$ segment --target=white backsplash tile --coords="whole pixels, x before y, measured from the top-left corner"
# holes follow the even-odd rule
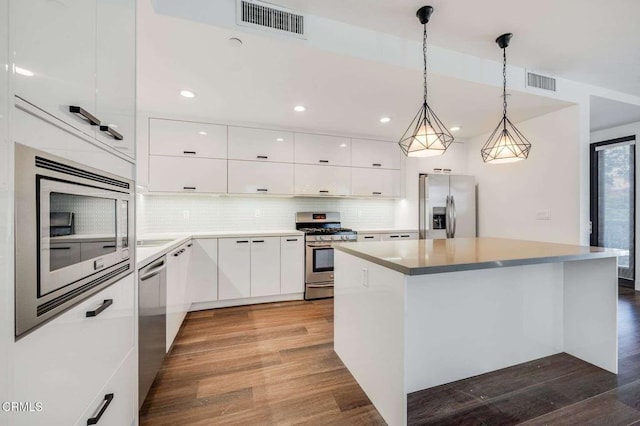
[[[266,197],[262,198],[252,197],[184,195],[138,195],[137,212],[137,234],[169,232],[191,232],[293,229],[295,225],[295,213],[301,211],[340,211],[343,226],[355,229],[393,228],[395,203],[393,200],[320,198],[294,197],[288,198]]]

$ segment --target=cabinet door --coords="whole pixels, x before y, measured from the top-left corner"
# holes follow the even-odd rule
[[[352,161],[351,165],[355,167],[393,169],[400,169],[401,163],[401,151],[399,147],[396,143],[359,139],[351,139],[351,155]]]
[[[226,160],[200,158],[189,158],[158,156],[149,156],[149,191],[169,192],[227,193],[227,164]]]
[[[188,283],[191,303],[196,303],[214,301],[218,300],[218,239],[198,239],[193,241],[193,245],[191,255],[189,262],[189,274]]]
[[[178,332],[182,322],[182,302],[184,297],[182,294],[182,283],[181,285],[182,274],[180,257],[182,248],[178,248],[167,255],[166,282],[167,289],[166,294],[167,307],[166,308],[166,351],[168,352]]]
[[[254,297],[275,295],[280,294],[280,237],[260,237],[251,239],[251,296]]]
[[[399,170],[379,169],[352,168],[352,195],[362,197],[399,197],[401,189],[401,176]]]
[[[362,234],[358,233],[357,236],[357,241],[360,242],[367,242],[380,241],[380,234]]]
[[[334,166],[351,166],[351,153],[350,146],[351,142],[349,138],[301,133],[295,133],[295,163],[316,164]]]
[[[181,298],[180,311],[181,318],[180,323],[183,321],[191,305],[190,295],[188,287],[189,285],[189,272],[191,268],[191,257],[193,250],[193,242],[189,241],[181,247],[185,250],[180,257],[180,269],[181,273],[180,278],[180,294]]]
[[[304,237],[300,236],[280,237],[281,250],[280,248],[281,260],[281,282],[280,289],[282,294],[303,293],[304,291],[305,248],[304,243]]]
[[[95,116],[96,112],[96,0],[68,0],[62,1],[40,0],[14,0],[11,4],[12,41],[16,71],[14,83],[15,94],[20,97],[89,135],[95,137],[96,128],[75,114],[69,112],[69,106],[78,106]]]
[[[228,193],[260,194],[290,195],[293,194],[294,180],[294,165],[283,163],[270,163],[250,161],[246,161],[228,160]]]
[[[293,133],[281,131],[249,128],[237,127],[228,126],[228,156],[230,159],[245,160],[254,160],[274,162],[292,163],[294,158]]]
[[[334,195],[345,196],[351,194],[351,168],[347,167],[340,167],[311,165],[295,164],[295,194],[304,195],[312,195],[321,196]]]
[[[96,115],[104,125],[122,135],[122,140],[118,140],[103,127],[101,131],[97,131],[98,139],[119,150],[130,157],[135,157],[135,44],[136,37],[135,30],[135,12],[136,4],[135,0],[97,0],[97,63],[96,86]]]
[[[149,136],[150,154],[155,155],[182,156],[193,157],[227,159],[227,126],[202,123],[157,119],[149,119],[150,132]]]
[[[218,299],[223,300],[245,298],[250,296],[251,290],[250,279],[251,281],[251,270],[250,266],[251,256],[251,243],[249,238],[219,238],[218,257]]]
[[[414,232],[396,232],[398,233],[393,233],[381,234],[381,241],[387,241],[408,240],[417,240],[418,238],[418,233]]]

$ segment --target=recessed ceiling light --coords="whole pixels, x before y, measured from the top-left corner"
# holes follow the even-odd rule
[[[180,93],[181,96],[188,98],[193,98],[195,97],[195,93],[191,91],[187,90],[181,90]]]
[[[343,143],[339,145],[341,146],[339,147],[343,148],[347,147],[347,144]]]
[[[18,74],[29,77],[34,76],[34,72],[30,71],[30,70],[15,66],[15,72]]]
[[[460,128],[462,127],[456,126],[452,127],[449,130],[452,132],[456,132],[462,129]]]
[[[390,122],[392,118],[384,116],[386,117],[382,117],[379,119],[380,123],[381,123],[385,124]]]
[[[306,111],[306,110],[305,106],[301,105],[298,105],[294,107],[294,111],[298,112],[302,112]]]
[[[284,140],[283,138],[277,138],[276,141],[281,142],[285,141]]]
[[[207,132],[203,131],[200,131],[199,134],[204,136],[207,135]]]

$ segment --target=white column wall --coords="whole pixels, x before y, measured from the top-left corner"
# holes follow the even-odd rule
[[[12,367],[10,363],[9,348],[13,338],[13,222],[12,209],[13,198],[11,190],[11,180],[13,164],[8,135],[8,112],[9,108],[8,67],[0,66],[0,401],[9,401],[9,389],[11,389],[11,375]],[[0,64],[9,64],[8,45],[8,0],[0,0]],[[9,421],[9,415],[3,415],[0,411],[0,426],[7,426]]]

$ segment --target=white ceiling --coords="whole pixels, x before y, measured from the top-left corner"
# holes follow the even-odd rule
[[[222,122],[241,122],[283,127],[321,130],[393,140],[399,139],[421,104],[422,90],[422,72],[416,70],[349,57],[310,48],[304,44],[216,27],[154,13],[149,2],[139,2],[138,21],[138,109],[142,111]],[[430,79],[430,104],[446,126],[462,126],[463,130],[455,134],[456,138],[462,139],[491,131],[498,122],[502,109],[501,89],[434,75]],[[568,103],[520,92],[510,95],[510,118],[517,122],[566,107]],[[181,89],[190,89],[198,95],[195,99],[185,99],[178,94]],[[244,43],[240,48],[231,46],[227,40],[231,37],[240,37]],[[295,113],[292,106],[303,103],[308,109],[303,113]],[[377,120],[384,115],[392,116],[392,122],[384,126]]]
[[[484,58],[500,60],[500,52],[493,40],[505,31],[515,33],[509,51],[509,62],[525,68],[628,93],[640,95],[640,26],[638,22],[640,15],[640,0],[539,0],[533,1],[511,0],[318,0],[272,0],[273,3],[300,11],[407,38],[421,39],[421,26],[414,13],[422,5],[433,5],[434,12],[428,27],[429,37],[434,45]]]
[[[627,124],[640,122],[640,106],[628,104],[596,96],[590,96],[590,128],[591,132],[603,129],[625,125]]]

